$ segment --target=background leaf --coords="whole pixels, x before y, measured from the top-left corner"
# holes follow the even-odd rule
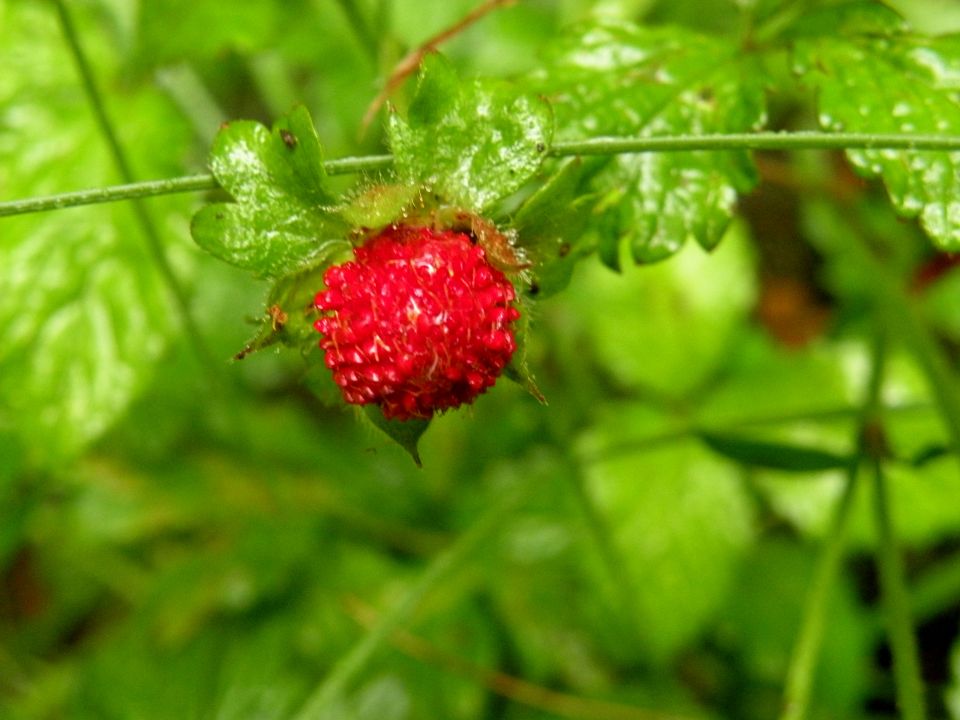
[[[798,446],[752,439],[734,435],[710,432],[700,432],[699,437],[709,447],[720,455],[749,466],[778,470],[797,472],[812,472],[843,468],[851,463],[848,458],[814,448]]]
[[[0,329],[0,426],[15,430],[33,463],[51,466],[76,453],[108,429],[146,385],[177,328],[176,311],[167,287],[150,257],[143,235],[130,207],[122,205],[75,209],[34,218],[6,218],[0,236]],[[0,83],[0,189],[6,194],[27,196],[112,183],[118,179],[79,84],[70,56],[61,45],[54,18],[42,7],[7,12],[0,30],[0,63],[7,69]],[[175,173],[189,137],[186,126],[167,101],[151,89],[141,89],[116,97],[107,112],[138,120],[125,126],[123,137],[135,150],[132,157],[136,170],[155,177]],[[166,215],[162,234],[179,272],[188,271],[193,262],[183,243],[182,221],[189,199],[179,198],[150,205]],[[166,156],[151,152],[154,146],[166,147]]]
[[[451,203],[482,211],[522,187],[538,170],[552,137],[552,117],[548,106],[541,100],[525,96],[502,84],[481,81],[461,82],[452,67],[441,56],[431,55],[424,60],[416,91],[405,120],[395,113],[390,114],[387,129],[397,171],[402,179],[422,184]]]
[[[753,162],[741,153],[550,159],[489,212],[523,247],[531,264],[520,276],[527,360],[550,404],[545,409],[514,383],[500,382],[471,407],[436,417],[418,443],[426,467],[418,470],[402,448],[343,407],[306,314],[323,262],[263,281],[198,249],[186,232],[197,197],[154,198],[147,202],[213,360],[213,381],[190,353],[125,204],[0,219],[0,339],[0,717],[14,719],[120,717],[288,718],[433,561],[488,509],[522,485],[532,491],[423,603],[360,669],[334,714],[347,718],[554,718],[598,703],[612,716],[767,719],[781,714],[784,676],[825,524],[835,508],[840,472],[785,472],[732,461],[697,438],[700,431],[780,450],[800,447],[843,458],[855,448],[879,279],[859,258],[872,247],[938,347],[951,354],[959,340],[955,259],[935,251],[916,223],[897,223],[880,183],[862,183],[834,153],[756,153],[762,184],[738,201],[740,215],[709,254],[690,241],[669,262],[611,273],[585,256],[620,260],[623,232],[675,237],[721,227],[734,192],[752,183]],[[878,4],[831,3],[819,20],[809,14],[822,4],[710,0],[568,0],[503,6],[440,46],[455,76],[438,75],[424,107],[397,91],[398,117],[424,118],[425,128],[467,98],[549,95],[564,137],[751,128],[765,88],[774,128],[805,129],[819,110],[789,73],[789,44],[854,43],[873,35],[871,53],[898,59],[907,45],[947,47],[885,25]],[[225,118],[280,119],[297,101],[309,108],[328,157],[380,154],[387,148],[378,122],[358,140],[359,120],[397,61],[424,39],[463,18],[477,0],[264,1],[230,11],[217,0],[138,4],[89,0],[68,4],[140,179],[204,172],[211,137]],[[915,463],[929,448],[953,449],[921,366],[893,335],[883,393],[892,509],[907,567],[932,718],[951,715],[959,594],[956,454],[949,452]],[[0,1],[0,196],[6,200],[116,182],[47,4]],[[809,716],[862,719],[894,713],[895,701],[874,572],[869,492],[857,492],[847,554],[833,592]],[[266,187],[294,210],[318,207],[324,222],[366,226],[433,202],[388,172],[351,191],[352,178],[318,178],[314,151],[290,154],[282,138],[263,126],[250,208]],[[237,363],[235,354],[275,303],[289,316],[274,345]],[[956,15],[931,0],[893,3],[937,32]],[[500,693],[532,685],[527,705]],[[99,334],[100,306],[109,308],[109,333]]]
[[[960,132],[960,106],[956,94],[960,84],[960,37],[921,38],[906,33],[904,23],[894,12],[879,4],[859,2],[820,12],[799,29],[793,53],[793,68],[803,82],[817,89],[820,126],[830,130],[903,133],[955,134]],[[893,205],[902,216],[918,217],[924,229],[939,247],[951,250],[960,249],[960,208],[955,197],[960,169],[960,153],[889,150],[851,150],[846,153],[857,171],[867,177],[882,177]],[[838,34],[837,27],[847,29]]]
[[[619,551],[623,569],[637,594],[636,616],[648,656],[663,663],[693,639],[722,604],[729,589],[742,552],[750,540],[751,505],[733,466],[688,444],[679,443],[671,447],[631,453],[628,449],[592,462],[585,468],[586,486]],[[585,441],[584,450],[614,446],[663,422],[643,406],[613,405]]]

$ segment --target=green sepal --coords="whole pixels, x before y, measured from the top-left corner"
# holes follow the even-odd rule
[[[320,338],[313,326],[317,314],[313,307],[313,302],[317,292],[323,288],[323,274],[338,256],[348,253],[352,246],[345,240],[331,242],[326,245],[322,254],[314,258],[315,264],[300,271],[280,278],[274,282],[268,295],[258,331],[234,358],[239,360],[254,352],[278,343],[288,347],[299,349],[305,356]]]
[[[508,85],[486,81],[462,82],[445,58],[435,54],[424,59],[416,91],[405,120],[393,111],[388,118],[387,133],[396,171],[401,180],[427,188],[451,204],[478,211],[487,209],[519,189],[538,172],[552,138],[552,112],[545,100],[520,94]]]
[[[597,193],[590,193],[586,185],[590,179],[606,162],[606,158],[578,158],[566,160],[554,175],[524,202],[515,215],[512,224],[518,239],[518,245],[532,265],[531,270],[535,277],[530,294],[540,297],[546,297],[566,288],[576,262],[595,249],[595,235],[589,232],[590,223],[595,220],[594,211],[599,199]]]
[[[419,440],[430,425],[431,419],[415,418],[401,421],[387,419],[379,406],[369,405],[364,407],[363,413],[369,421],[408,452],[418,467],[422,467],[418,446]]]
[[[521,297],[517,302],[520,312],[520,317],[516,322],[513,329],[516,343],[516,349],[509,364],[504,369],[504,375],[521,386],[540,403],[546,405],[547,401],[537,384],[527,362],[527,340],[530,324],[530,312],[529,303],[524,303]]]
[[[410,209],[424,206],[422,190],[416,186],[395,184],[380,184],[370,186],[358,192],[340,208],[340,215],[353,227],[359,229],[376,229],[405,217]]]
[[[303,354],[306,368],[300,380],[318,401],[325,406],[341,408],[345,405],[340,387],[334,381],[332,372],[325,364],[325,354],[319,347],[320,336],[317,332],[315,343]]]
[[[348,234],[349,225],[336,211],[336,199],[327,187],[320,144],[308,111],[301,106],[276,122],[271,131],[259,123],[250,121],[235,121],[225,125],[215,139],[210,158],[210,168],[219,183],[236,202],[210,204],[195,214],[190,231],[198,245],[222,260],[248,270],[261,277],[282,277],[315,262]]]

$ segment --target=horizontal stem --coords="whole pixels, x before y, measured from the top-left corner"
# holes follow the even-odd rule
[[[43,197],[37,197],[0,203],[0,217],[38,212],[92,204],[105,203],[131,199],[177,193],[210,190],[219,187],[212,175],[196,175],[164,180],[144,181],[93,189],[70,192]]]
[[[64,193],[55,195],[17,200],[0,203],[0,217],[32,213],[85,205],[105,203],[171,194],[214,190],[220,187],[215,178],[208,173],[169,179],[146,181]],[[392,165],[392,157],[387,155],[350,157],[324,162],[325,170],[330,176],[382,169]]]
[[[547,154],[558,157],[576,155],[604,155],[658,152],[738,150],[806,150],[895,149],[921,151],[960,151],[960,136],[916,134],[834,133],[803,131],[664,136],[656,137],[599,137],[586,140],[554,143]]]
[[[884,149],[922,151],[960,151],[960,136],[909,134],[839,133],[805,132],[764,132],[752,133],[665,136],[661,137],[601,137],[578,141],[557,142],[546,150],[549,157],[564,157],[580,155],[608,155],[662,152],[743,150],[817,150]],[[167,194],[210,190],[219,187],[212,175],[195,175],[176,178],[135,183],[28,199],[0,202],[0,217]],[[390,154],[333,159],[324,163],[326,173],[333,175],[379,170],[390,167],[393,161]]]

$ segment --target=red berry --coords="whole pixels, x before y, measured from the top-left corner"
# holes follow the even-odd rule
[[[520,315],[511,304],[516,297],[510,281],[487,261],[484,250],[463,233],[399,225],[391,226],[355,250],[355,259],[328,269],[323,277],[327,289],[316,294],[315,305],[323,314],[314,324],[323,337],[319,344],[347,403],[379,405],[387,419],[427,418],[436,412],[471,402],[495,382],[517,348],[511,325]]]

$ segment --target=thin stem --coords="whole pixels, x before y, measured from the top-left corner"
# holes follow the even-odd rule
[[[604,137],[578,141],[556,143],[544,152],[548,157],[563,157],[581,155],[608,155],[665,152],[742,150],[832,150],[855,149],[894,149],[918,151],[960,151],[960,136],[853,133],[788,132],[764,132],[731,134],[683,135],[667,137]],[[211,189],[216,187],[216,181],[208,174],[76,192],[53,196],[10,201],[0,203],[0,217],[57,209],[77,205],[99,203],[158,195]],[[382,170],[390,167],[394,159],[389,154],[346,158],[325,162],[327,174],[333,175]]]
[[[667,136],[655,137],[598,137],[585,140],[555,143],[548,151],[549,156],[559,157],[578,155],[607,155],[658,152],[741,150],[817,150],[884,149],[960,151],[960,136],[920,134],[850,133],[826,133],[810,131]]]
[[[0,203],[0,217],[9,216],[126,200],[186,192],[214,190],[219,187],[213,176],[207,174],[182,177],[164,180],[145,181],[94,189],[77,191],[42,197],[30,198]]]
[[[787,672],[784,691],[784,707],[780,720],[801,720],[807,716],[813,684],[825,628],[830,593],[836,580],[844,556],[846,532],[856,487],[859,462],[859,456],[848,468],[843,493],[837,506],[830,530],[823,547],[805,603],[802,622],[792,654]]]
[[[337,0],[337,4],[346,18],[359,43],[375,66],[379,63],[379,51],[381,39],[375,34],[366,20],[361,14],[354,0]]]
[[[0,203],[0,217],[33,213],[92,204],[98,204],[178,193],[215,190],[220,187],[215,178],[207,173],[161,180],[134,182],[121,185],[65,193],[49,196],[17,200]],[[324,162],[324,169],[329,176],[384,169],[392,165],[392,157],[388,155],[349,157]]]
[[[914,297],[909,294],[901,277],[886,264],[882,247],[876,248],[869,242],[867,233],[860,226],[858,221],[847,219],[852,234],[858,242],[850,244],[850,248],[857,251],[858,260],[875,279],[875,301],[885,323],[901,340],[914,358],[926,377],[930,393],[950,434],[952,447],[960,447],[960,383],[948,357]],[[889,242],[886,238],[878,237],[880,243]]]
[[[873,466],[874,512],[879,542],[877,560],[887,616],[898,704],[902,713],[903,720],[925,720],[926,714],[922,680],[919,667],[918,652],[910,613],[908,596],[901,562],[890,512],[887,486],[880,458],[875,458]]]
[[[100,131],[107,143],[115,165],[123,181],[128,185],[134,182],[133,172],[110,119],[87,57],[81,45],[77,31],[64,0],[54,0],[63,36],[69,48]],[[187,295],[176,276],[170,263],[155,225],[150,217],[145,204],[135,199],[133,203],[133,209],[153,259],[175,300],[185,331],[203,367],[213,369],[213,362],[200,333],[190,314]]]
[[[801,720],[807,716],[817,663],[825,630],[830,593],[838,575],[844,554],[847,527],[855,493],[860,465],[868,450],[867,441],[879,410],[885,352],[882,338],[878,336],[872,355],[871,371],[856,433],[856,448],[848,465],[843,493],[836,508],[832,524],[819,559],[805,604],[803,619],[787,672],[784,693],[784,707],[780,720]]]
[[[485,514],[450,547],[437,556],[398,602],[384,613],[361,641],[335,664],[332,670],[310,696],[295,720],[315,720],[340,699],[352,681],[364,670],[371,660],[399,627],[410,619],[430,592],[465,563],[478,546],[492,534],[532,488],[534,483],[529,482],[503,494],[499,502],[490,507]]]

